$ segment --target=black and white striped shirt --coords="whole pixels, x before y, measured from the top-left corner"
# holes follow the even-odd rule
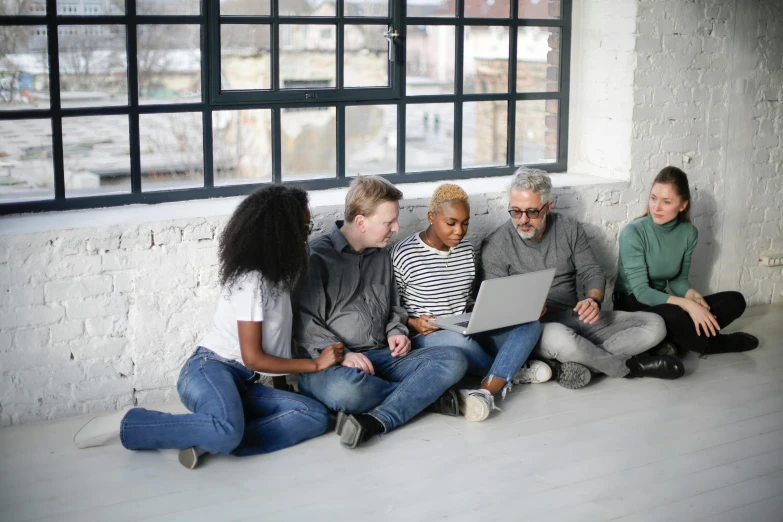
[[[420,234],[417,233],[395,244],[391,253],[393,267],[401,305],[405,308],[411,318],[415,318],[423,315],[444,316],[464,313],[466,306],[472,302],[471,293],[476,274],[474,250],[470,242],[463,240],[455,247],[446,252],[430,247],[421,240]]]

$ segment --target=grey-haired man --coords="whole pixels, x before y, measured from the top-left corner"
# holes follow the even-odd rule
[[[580,388],[589,383],[592,371],[614,377],[640,377],[647,376],[672,379],[682,376],[684,372],[682,361],[674,355],[640,355],[663,341],[666,331],[664,322],[656,314],[601,311],[605,287],[605,277],[589,246],[587,237],[581,224],[573,218],[552,212],[551,181],[547,174],[539,170],[522,168],[516,172],[508,193],[510,220],[499,227],[483,241],[481,253],[483,277],[488,279],[554,268],[556,272],[541,320],[543,328],[539,344],[533,354],[553,361],[553,372],[559,384],[572,389]],[[584,298],[580,300],[577,295],[581,288]]]

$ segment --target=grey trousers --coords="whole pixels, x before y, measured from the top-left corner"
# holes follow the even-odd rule
[[[666,334],[665,324],[661,317],[653,313],[637,312],[605,311],[601,313],[598,321],[591,325],[580,321],[577,314],[569,310],[560,312],[548,313],[541,318],[542,332],[539,342],[530,357],[555,359],[561,362],[575,362],[581,364],[598,373],[603,373],[611,377],[623,377],[630,372],[625,363],[631,357],[646,351],[653,347],[663,340]]]

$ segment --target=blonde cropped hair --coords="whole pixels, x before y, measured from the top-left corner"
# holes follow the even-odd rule
[[[463,202],[469,205],[469,199],[467,193],[460,187],[458,185],[446,183],[439,186],[434,191],[429,203],[429,212],[436,213],[443,209],[446,204],[450,204],[454,202]]]
[[[345,199],[345,223],[353,223],[356,217],[360,215],[367,217],[372,216],[377,210],[378,205],[386,201],[397,201],[401,200],[403,196],[402,192],[386,179],[378,176],[361,176],[354,179],[351,183]]]

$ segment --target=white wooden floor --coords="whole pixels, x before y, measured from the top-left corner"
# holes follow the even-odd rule
[[[129,452],[117,442],[105,447],[77,451],[70,441],[85,417],[0,429],[0,517],[4,522],[27,520],[121,521],[125,520],[194,521],[265,520],[350,521],[483,520],[564,521],[783,521],[783,305],[752,308],[731,330],[741,328],[759,336],[763,343],[755,352],[686,359],[687,375],[678,381],[599,379],[584,390],[570,391],[553,384],[519,386],[499,405],[503,409],[481,424],[430,414],[356,451],[344,450],[333,432],[276,454],[243,458],[211,456],[194,472],[178,466],[175,451]]]

